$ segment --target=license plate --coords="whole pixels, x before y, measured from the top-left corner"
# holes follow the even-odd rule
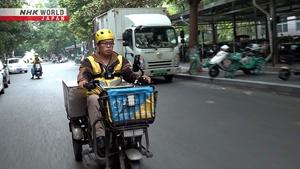
[[[156,76],[167,75],[167,70],[155,70],[157,71],[153,71],[153,74]]]
[[[130,137],[139,136],[143,135],[143,129],[137,129],[133,130],[125,130],[124,133],[124,137]]]

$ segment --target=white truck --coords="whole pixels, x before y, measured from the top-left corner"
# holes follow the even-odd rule
[[[175,30],[171,25],[171,20],[167,17],[165,8],[114,8],[94,18],[94,34],[97,30],[105,28],[110,29],[115,33],[115,43],[114,50],[128,59],[133,65],[133,70],[136,71],[135,64],[140,64],[145,74],[152,77],[163,76],[168,81],[172,81],[173,75],[179,72],[179,55],[177,35]]]

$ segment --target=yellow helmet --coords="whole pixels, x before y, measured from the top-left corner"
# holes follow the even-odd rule
[[[108,29],[101,29],[97,31],[95,35],[95,39],[97,44],[101,41],[106,40],[110,40],[110,39],[114,40],[114,35],[112,31]]]

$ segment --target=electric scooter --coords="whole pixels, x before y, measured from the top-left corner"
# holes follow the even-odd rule
[[[72,84],[63,81],[64,100],[68,118],[69,120],[69,128],[72,135],[73,150],[76,161],[82,161],[84,155],[91,158],[91,159],[98,160],[105,164],[105,169],[111,169],[112,165],[119,165],[121,169],[136,169],[141,168],[140,160],[144,157],[148,158],[153,156],[149,149],[150,143],[149,141],[148,128],[154,121],[156,114],[157,91],[155,91],[154,86],[140,86],[137,84],[142,84],[137,81],[135,84],[127,84],[111,87],[103,87],[99,81],[91,81],[85,86],[88,90],[96,88],[100,88],[104,91],[98,96],[100,97],[99,102],[101,108],[102,118],[90,125],[86,107],[86,90],[84,89],[78,88],[76,82]],[[105,157],[99,156],[97,150],[95,126],[98,121],[103,124],[105,131]],[[83,145],[89,145],[87,147]]]
[[[286,81],[286,80],[290,80],[288,79],[292,76],[291,75],[295,74],[293,75],[300,75],[300,69],[291,68],[286,66],[282,67],[281,66],[278,76],[279,78]]]
[[[236,52],[232,53],[228,52],[229,46],[225,45],[220,48],[222,49],[213,57],[214,58],[209,59],[204,63],[203,67],[205,68],[205,67],[209,69],[209,73],[208,71],[210,77],[216,77],[220,74],[220,69],[224,71],[225,71],[225,77],[228,77],[233,78],[236,71],[240,70],[244,72],[246,74],[256,73],[260,73],[262,72],[266,62],[264,57],[251,53],[242,53]]]
[[[32,79],[34,79],[34,76],[36,76],[39,80],[43,73],[42,71],[42,67],[40,63],[36,63],[38,64],[34,64],[31,71],[32,71]]]

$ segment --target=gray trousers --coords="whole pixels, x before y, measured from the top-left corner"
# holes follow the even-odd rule
[[[90,94],[87,98],[88,113],[91,126],[93,125],[93,124],[97,119],[102,117],[102,115],[100,111],[100,105],[98,100],[99,98],[99,96],[95,94],[91,95]],[[95,127],[96,131],[96,137],[103,136],[105,136],[105,131],[103,126],[101,122],[97,122]]]

